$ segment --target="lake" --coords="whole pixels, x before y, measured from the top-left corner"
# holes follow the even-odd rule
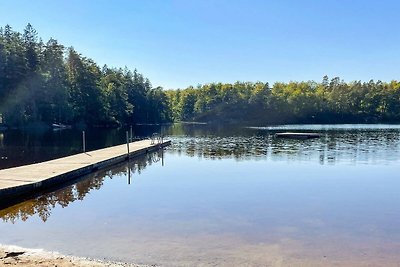
[[[400,175],[400,125],[292,125],[261,127],[248,127],[175,124],[170,126],[141,126],[134,129],[135,135],[143,137],[154,132],[162,132],[173,144],[166,149],[86,176],[77,182],[60,189],[0,211],[0,243],[58,251],[65,254],[111,260],[169,266],[398,266],[400,262]],[[79,152],[81,148],[81,132],[75,130],[31,132],[13,130],[0,133],[1,168],[36,162]],[[123,143],[126,129],[115,130],[87,131],[88,150]],[[274,133],[283,131],[316,132],[321,133],[321,138],[305,140],[279,139],[274,137]]]

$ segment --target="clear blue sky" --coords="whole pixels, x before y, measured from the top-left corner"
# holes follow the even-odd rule
[[[102,65],[106,63],[110,66],[136,68],[152,81],[153,85],[167,88],[184,88],[188,86],[213,82],[258,81],[268,82],[298,80],[312,80],[321,81],[325,74],[331,77],[338,76],[347,81],[360,80],[367,81],[371,79],[388,81],[400,78],[400,1],[377,0],[272,0],[140,0],[136,1],[110,0],[0,0],[0,25],[10,24],[14,30],[21,31],[30,22],[46,42],[51,36],[67,46],[74,46],[77,51]]]

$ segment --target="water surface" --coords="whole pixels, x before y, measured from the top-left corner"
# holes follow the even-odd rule
[[[74,255],[167,266],[247,266],[286,265],[295,266],[398,266],[400,262],[400,208],[399,187],[400,127],[396,125],[298,125],[255,128],[233,127],[213,127],[201,125],[176,125],[162,129],[174,143],[168,149],[90,175],[76,184],[0,211],[0,243],[52,250]],[[322,133],[322,138],[309,140],[275,139],[274,132],[289,131],[310,131]]]

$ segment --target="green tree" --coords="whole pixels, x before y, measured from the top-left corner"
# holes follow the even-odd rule
[[[7,25],[3,29],[1,38],[2,44],[2,50],[4,65],[0,67],[2,70],[2,81],[0,81],[1,86],[0,99],[0,113],[2,113],[3,120],[8,124],[13,125],[22,125],[25,121],[25,108],[24,104],[27,99],[26,91],[22,83],[25,77],[26,69],[22,37],[19,33],[12,31],[11,26]]]
[[[69,93],[70,98],[69,100],[74,114],[74,118],[76,122],[84,123],[90,125],[102,124],[107,123],[104,95],[99,86],[101,74],[100,70],[96,64],[92,60],[82,57],[71,47],[68,51],[67,65],[68,81],[70,86]]]
[[[55,40],[51,38],[46,44],[43,53],[43,61],[41,65],[41,73],[43,81],[42,96],[39,106],[39,113],[43,121],[50,123],[62,123],[67,124],[71,122],[73,114],[68,100],[69,100],[68,84],[66,66],[64,60],[64,47]]]
[[[195,110],[195,106],[198,102],[197,97],[197,93],[194,88],[189,88],[189,89],[182,91],[181,93],[180,100],[180,104],[179,102],[181,112],[180,119],[181,120],[185,121],[194,119],[194,116],[196,112]]]
[[[133,106],[128,100],[129,82],[126,78],[122,70],[109,69],[105,66],[103,69],[103,76],[101,80],[101,84],[104,91],[106,99],[108,104],[107,107],[108,113],[107,117],[111,120],[112,123],[121,124],[128,121],[131,117],[133,113]]]

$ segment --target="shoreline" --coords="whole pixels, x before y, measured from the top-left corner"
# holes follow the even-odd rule
[[[150,267],[150,265],[145,265],[130,263],[111,261],[101,260],[82,257],[70,256],[64,255],[58,252],[47,251],[43,249],[35,249],[25,248],[17,246],[0,244],[0,266],[38,266],[47,266],[68,267],[72,266],[77,267]],[[155,267],[157,265],[151,265],[151,267]]]

